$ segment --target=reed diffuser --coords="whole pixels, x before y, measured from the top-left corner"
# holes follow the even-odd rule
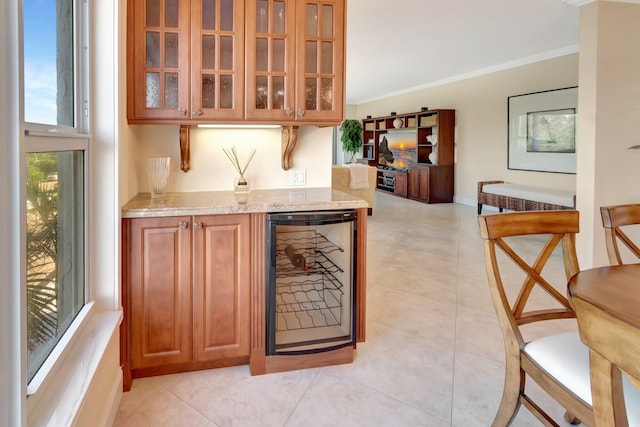
[[[225,154],[229,159],[235,168],[238,172],[240,176],[237,181],[235,185],[234,191],[238,193],[244,193],[249,192],[249,184],[244,175],[249,165],[255,154],[256,150],[255,147],[252,151],[247,161],[243,168],[241,166],[235,146],[232,146],[231,149],[222,149]]]

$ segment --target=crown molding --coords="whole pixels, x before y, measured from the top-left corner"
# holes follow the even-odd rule
[[[574,6],[578,6],[578,7],[595,1],[597,0],[560,0],[566,3]],[[602,0],[605,1],[627,3],[640,4],[640,0]]]
[[[564,2],[571,5],[576,6],[581,6],[592,2],[595,0],[561,0]]]

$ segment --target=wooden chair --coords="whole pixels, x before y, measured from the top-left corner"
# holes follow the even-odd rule
[[[604,207],[600,207],[603,225],[605,229],[606,244],[609,261],[611,265],[620,265],[624,264],[622,254],[620,250],[621,246],[618,242],[622,242],[627,249],[629,253],[634,255],[638,259],[634,262],[640,262],[640,249],[628,236],[623,230],[623,227],[640,224],[640,204],[628,204]]]
[[[492,425],[498,427],[510,425],[522,404],[546,426],[558,425],[525,391],[525,381],[527,376],[533,380],[562,406],[566,409],[565,419],[572,423],[582,422],[589,426],[594,426],[589,373],[589,350],[580,340],[578,332],[556,333],[528,341],[523,337],[522,325],[535,323],[542,325],[550,320],[575,318],[573,307],[566,296],[567,282],[579,269],[575,246],[575,235],[579,229],[579,213],[574,210],[561,211],[532,211],[503,213],[479,216],[480,233],[485,242],[485,261],[491,293],[503,335],[506,355],[505,383],[501,403]],[[558,244],[562,249],[565,277],[555,287],[542,274],[544,268]],[[539,235],[528,240],[527,247],[537,242],[541,247],[535,262],[527,263],[522,250],[518,251],[517,236],[530,236]],[[532,292],[537,287],[545,291],[553,301],[553,307],[527,309],[526,305]],[[514,266],[526,274],[522,284],[516,284],[517,296],[510,302],[508,289],[513,288],[506,280],[506,271]],[[550,324],[549,329],[554,330],[554,326]],[[498,249],[506,255],[499,254]]]

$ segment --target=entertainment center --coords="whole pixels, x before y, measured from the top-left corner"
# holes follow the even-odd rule
[[[374,118],[370,116],[362,120],[363,126],[363,161],[378,168],[377,190],[389,192],[397,196],[429,203],[453,203],[454,183],[454,154],[455,110],[449,109],[430,110],[424,108],[419,112],[400,114],[392,113],[388,116]]]

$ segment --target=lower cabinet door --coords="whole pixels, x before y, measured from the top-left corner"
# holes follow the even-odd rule
[[[142,218],[130,220],[130,255],[128,277],[128,292],[131,333],[130,342],[131,369],[137,369],[191,361],[191,240],[190,217],[170,217],[168,218]]]
[[[250,277],[250,215],[246,214],[232,215],[198,216],[194,217],[194,255],[193,286],[194,358],[196,362],[235,357],[248,356],[250,343],[249,293]]]

